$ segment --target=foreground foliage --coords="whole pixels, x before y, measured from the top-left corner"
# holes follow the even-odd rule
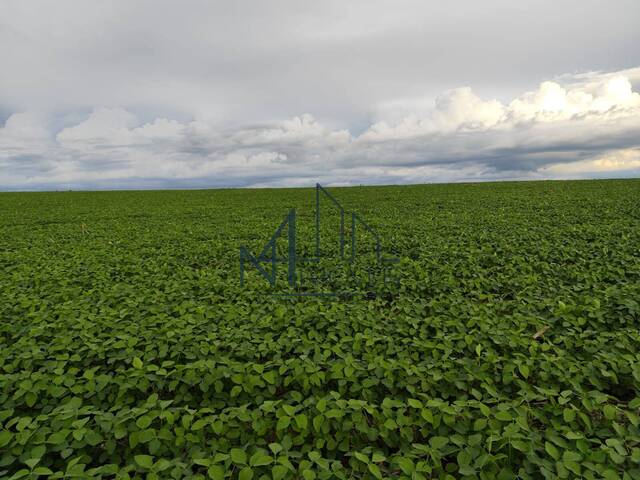
[[[264,478],[607,478],[640,478],[640,180],[353,188],[332,190],[345,205],[365,215],[401,257],[399,291],[374,298],[285,300],[262,295],[264,287],[255,274],[244,291],[238,285],[238,245],[244,242],[258,251],[288,208],[299,207],[301,235],[311,235],[313,190],[227,190],[211,191],[0,194],[0,476],[10,478]]]

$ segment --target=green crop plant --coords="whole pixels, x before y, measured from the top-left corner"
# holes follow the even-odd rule
[[[367,478],[447,479],[640,478],[640,180],[613,180],[332,188],[344,207],[365,217],[399,258],[399,285],[383,295],[342,298],[277,298],[255,271],[248,271],[246,285],[239,287],[238,245],[258,252],[285,212],[296,207],[300,254],[314,251],[314,189],[104,192],[2,193],[0,202],[0,478],[294,479]],[[323,240],[337,239],[338,216],[323,216]]]

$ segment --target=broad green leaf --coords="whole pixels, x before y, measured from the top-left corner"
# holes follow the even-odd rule
[[[153,457],[149,455],[136,455],[134,458],[135,462],[140,466],[147,469],[151,469],[153,465]]]
[[[378,463],[382,462],[386,460],[386,457],[380,453],[379,452],[375,452],[372,456],[372,462],[377,463]]]
[[[332,409],[330,410],[329,410],[324,414],[326,418],[340,418],[344,416],[344,412],[341,410],[336,409]]]
[[[523,441],[518,440],[514,440],[510,443],[514,448],[524,453],[526,453],[530,450],[528,444]]]
[[[353,452],[353,455],[359,460],[367,464],[369,463],[369,457],[366,455],[362,453],[355,451],[357,452]]]
[[[270,443],[269,446],[270,450],[276,455],[283,450],[283,448],[281,444],[277,443],[273,442],[275,443]]]
[[[445,437],[437,436],[430,438],[429,443],[432,447],[436,449],[440,449],[442,448],[449,443],[449,439]]]
[[[307,469],[302,471],[302,475],[305,480],[313,480],[316,478],[316,474],[311,470]]]
[[[495,418],[502,421],[511,421],[514,419],[513,418],[509,412],[505,411],[499,411],[499,412],[495,414]]]
[[[603,407],[604,416],[609,420],[611,420],[615,419],[616,415],[616,408],[613,406],[608,404]]]
[[[295,420],[298,427],[302,430],[306,430],[308,425],[308,420],[306,415],[304,414],[299,414],[295,416]]]
[[[560,454],[558,450],[553,444],[549,442],[545,442],[545,449],[548,454],[554,459],[557,460],[560,458]]]
[[[191,431],[195,431],[199,430],[203,428],[209,423],[208,419],[200,419],[196,421],[191,425]]]
[[[376,478],[380,479],[383,478],[381,472],[379,468],[376,464],[372,463],[368,464],[368,469],[371,474]]]
[[[168,460],[163,458],[161,459],[160,459],[154,464],[153,469],[154,471],[159,472],[163,471],[171,467],[172,463]]]
[[[276,430],[280,431],[288,428],[290,424],[291,418],[287,416],[282,416],[284,417],[280,417],[278,421],[276,426]]]
[[[254,453],[250,459],[248,463],[252,466],[261,466],[271,464],[273,461],[273,457],[270,456],[258,451],[258,452]]]
[[[396,460],[396,461],[403,473],[407,475],[411,475],[414,471],[415,467],[413,461],[409,458],[404,457]]]
[[[23,463],[27,465],[30,469],[32,469],[39,463],[40,459],[41,458],[31,458],[23,461]]]
[[[13,436],[14,435],[10,432],[6,430],[2,430],[1,432],[0,430],[0,448],[1,448],[8,444],[11,440]]]
[[[54,472],[50,469],[46,467],[42,466],[40,466],[33,469],[33,474],[41,476],[46,475],[52,475]]]
[[[236,464],[241,465],[245,465],[247,462],[247,457],[245,451],[237,448],[233,448],[232,450],[231,448],[230,454],[232,461]]]
[[[282,465],[274,465],[272,468],[271,472],[272,478],[274,480],[281,480],[287,476],[288,472],[288,468]]]
[[[475,431],[479,431],[484,430],[484,429],[487,425],[487,420],[482,418],[481,418],[474,421],[473,428]]]
[[[136,424],[140,429],[146,429],[151,425],[152,421],[152,419],[148,416],[142,416],[137,419]]]
[[[476,471],[472,466],[468,465],[463,465],[459,467],[459,473],[463,475],[475,475]]]
[[[569,408],[565,408],[563,411],[563,416],[564,420],[568,423],[570,423],[574,421],[576,417],[576,414],[575,410]]]
[[[238,478],[240,479],[238,480],[250,480],[253,478],[254,474],[252,469],[248,465],[240,470]]]
[[[207,473],[209,477],[210,478],[214,480],[221,480],[225,478],[225,470],[223,466],[219,465],[213,465],[208,468]]]
[[[10,477],[9,476],[9,480],[15,480],[26,477],[30,474],[30,470],[26,469],[23,469],[19,470]]]
[[[615,470],[611,469],[606,469],[602,474],[603,478],[606,480],[620,480],[620,476]]]

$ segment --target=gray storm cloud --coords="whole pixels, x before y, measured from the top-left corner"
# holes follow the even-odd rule
[[[0,50],[3,73],[0,80],[0,189],[193,187],[265,185],[312,185],[317,179],[328,184],[391,183],[526,178],[574,178],[640,175],[640,56],[637,52],[639,3],[626,0],[610,4],[595,1],[537,2],[533,5],[497,0],[481,5],[476,2],[301,2],[104,2],[100,3],[19,1],[7,0],[0,7],[0,42],[11,47]]]

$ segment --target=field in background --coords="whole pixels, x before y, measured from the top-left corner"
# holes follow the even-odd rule
[[[605,181],[502,183],[328,189],[349,209],[360,213],[381,233],[386,250],[401,258],[399,290],[376,298],[282,300],[264,295],[264,282],[253,272],[244,290],[238,283],[238,247],[245,243],[256,255],[290,208],[297,208],[301,251],[312,248],[314,196],[313,189],[118,192],[0,193],[0,477],[34,478],[38,475],[119,478],[334,478],[541,478],[640,478],[640,180]],[[327,216],[322,235],[337,232],[336,218]]]

